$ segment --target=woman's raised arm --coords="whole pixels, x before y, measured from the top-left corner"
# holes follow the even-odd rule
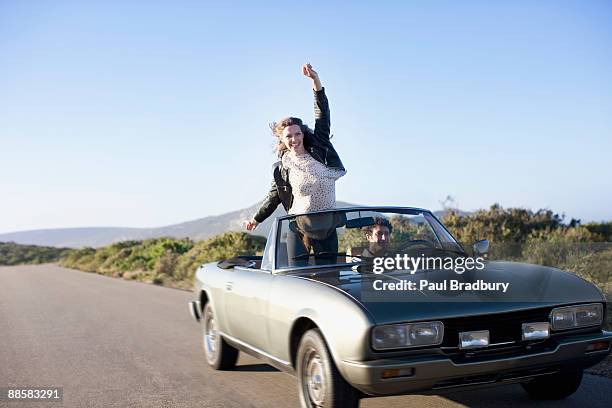
[[[329,140],[330,136],[330,112],[327,97],[319,77],[310,64],[304,64],[302,67],[303,74],[312,80],[312,87],[314,91],[314,106],[315,120],[314,137],[320,139]]]

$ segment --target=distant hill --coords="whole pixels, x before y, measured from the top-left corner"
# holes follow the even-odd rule
[[[128,240],[141,240],[166,236],[177,238],[190,238],[197,241],[206,239],[228,231],[244,231],[242,221],[251,217],[259,206],[258,203],[250,207],[222,214],[162,227],[152,228],[98,227],[68,228],[32,230],[0,234],[0,242],[14,242],[20,244],[73,248],[88,247],[100,247],[116,242]],[[285,211],[279,206],[273,215],[260,225],[253,233],[256,235],[267,236],[268,231],[275,216],[285,215]],[[337,207],[352,207],[356,204],[339,201]],[[437,211],[436,216],[442,215],[444,211]],[[460,211],[461,215],[466,213]]]

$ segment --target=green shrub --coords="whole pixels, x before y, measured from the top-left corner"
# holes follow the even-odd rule
[[[179,259],[179,254],[175,253],[168,249],[167,252],[159,257],[156,262],[154,270],[155,274],[158,275],[162,274],[169,277],[173,276]]]
[[[487,239],[492,242],[524,242],[530,234],[543,230],[549,231],[561,227],[563,218],[549,210],[540,210],[536,212],[527,209],[517,208],[504,209],[499,204],[494,204],[487,210],[479,210],[470,215],[464,216],[460,215],[455,211],[451,211],[442,218],[443,223],[450,230],[457,240],[463,243],[472,243],[481,239]]]
[[[43,246],[27,245],[17,244],[13,242],[8,242],[6,243],[0,242],[0,265],[36,264],[51,262],[56,262],[63,257],[67,255],[70,249],[66,248],[47,247]]]
[[[158,238],[141,241],[125,241],[96,249],[90,248],[72,250],[59,262],[63,266],[128,279],[144,280],[159,284],[165,284],[171,282],[191,282],[196,268],[201,264],[240,255],[253,255],[262,252],[265,245],[265,238],[240,232],[230,232],[196,243],[188,239]]]
[[[204,263],[220,260],[242,255],[253,255],[262,253],[265,246],[266,239],[262,237],[248,234],[241,232],[227,232],[227,233],[213,237],[207,240],[198,242],[191,250],[180,257],[175,273],[176,280],[186,280],[191,281],[198,266]]]

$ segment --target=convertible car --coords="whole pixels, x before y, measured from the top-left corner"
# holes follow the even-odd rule
[[[485,260],[489,244],[486,240],[475,242],[469,254],[429,210],[414,208],[379,207],[357,207],[276,218],[270,231],[263,256],[245,256],[203,265],[197,269],[193,301],[189,304],[192,315],[201,325],[201,339],[207,363],[215,369],[233,369],[241,350],[297,377],[301,404],[305,407],[357,407],[361,398],[412,393],[441,393],[447,390],[517,383],[534,399],[560,399],[575,393],[581,382],[583,369],[599,362],[609,354],[612,332],[602,330],[606,309],[605,297],[594,285],[573,274],[553,268],[528,264]]]

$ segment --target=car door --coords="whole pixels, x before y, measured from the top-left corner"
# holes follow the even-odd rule
[[[233,271],[228,276],[224,288],[224,300],[225,313],[228,323],[229,335],[262,351],[267,351],[269,347],[268,342],[268,328],[267,321],[268,297],[274,276],[270,271],[238,267],[234,267]]]

